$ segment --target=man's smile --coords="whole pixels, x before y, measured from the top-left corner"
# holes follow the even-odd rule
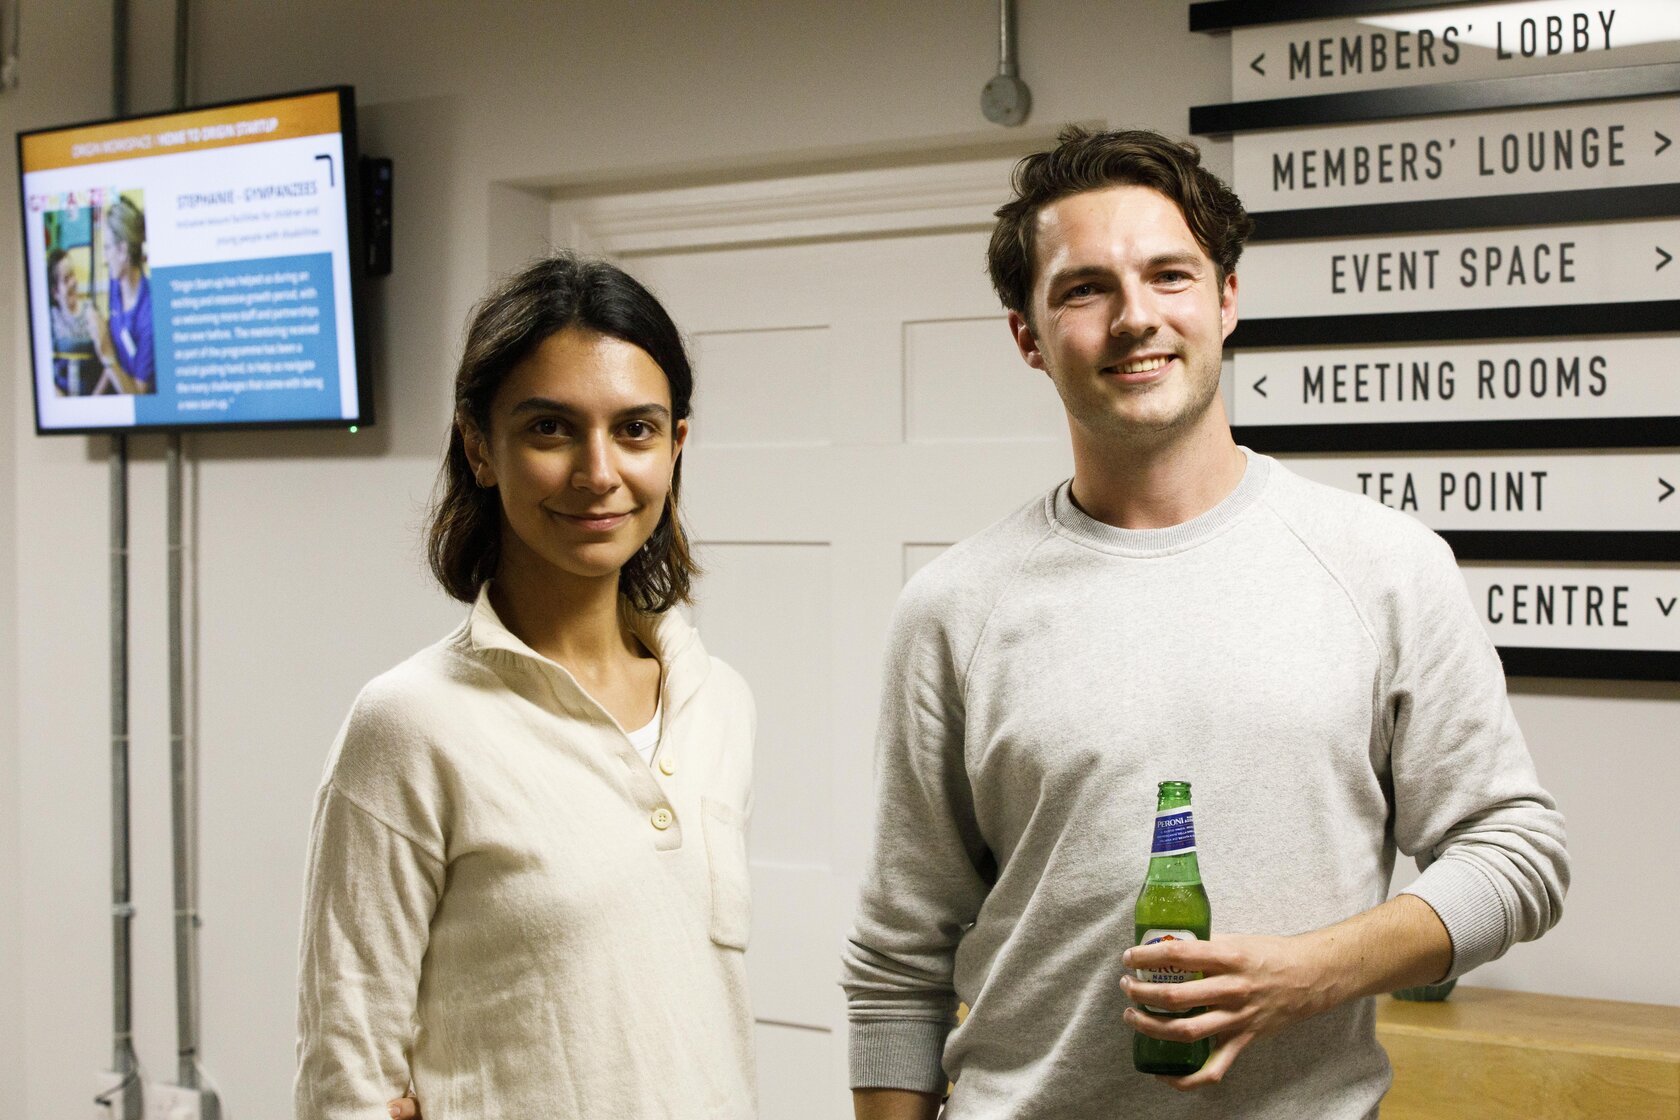
[[[1174,360],[1171,355],[1154,355],[1105,365],[1099,371],[1106,375],[1116,376],[1122,380],[1148,380]]]

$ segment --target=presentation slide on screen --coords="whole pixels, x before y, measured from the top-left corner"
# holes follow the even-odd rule
[[[21,145],[37,417],[42,430],[357,420],[359,404],[352,318],[345,157],[337,92],[323,93],[28,135]]]

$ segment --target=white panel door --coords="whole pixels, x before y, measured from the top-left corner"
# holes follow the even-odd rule
[[[1019,361],[985,272],[986,231],[974,211],[917,204],[921,229],[905,229],[901,214],[870,231],[837,191],[835,234],[777,241],[737,237],[740,224],[675,230],[666,249],[643,231],[617,258],[664,301],[692,345],[697,388],[682,496],[706,573],[698,585],[697,623],[709,649],[742,671],[754,689],[760,712],[751,849],[755,918],[748,960],[758,1025],[762,1115],[768,1120],[849,1118],[843,997],[837,985],[839,946],[849,926],[873,817],[873,739],[885,629],[904,578],[949,544],[1001,518],[1072,472],[1063,413],[1050,381]],[[998,165],[988,207],[1005,197],[1007,164]],[[741,191],[784,198],[797,184]],[[821,198],[800,215],[821,230]],[[562,216],[556,239],[569,240]]]

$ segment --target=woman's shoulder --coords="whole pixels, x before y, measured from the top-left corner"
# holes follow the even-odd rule
[[[408,765],[427,752],[426,745],[437,740],[441,730],[457,722],[474,694],[482,695],[487,670],[463,651],[451,635],[374,677],[358,693],[345,720],[328,771],[345,767]]]
[[[459,639],[460,629],[446,637],[418,651],[371,679],[360,691],[353,709],[386,715],[417,710],[424,711],[447,703],[449,694],[471,683],[485,671],[470,655],[470,650]]]
[[[752,690],[745,677],[731,665],[716,655],[709,655],[710,669],[706,682],[706,687],[715,691],[723,698],[749,704],[753,703]]]

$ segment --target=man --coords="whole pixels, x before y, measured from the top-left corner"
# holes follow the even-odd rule
[[[1234,443],[1219,395],[1222,343],[1237,323],[1237,259],[1251,224],[1234,194],[1201,166],[1195,149],[1144,131],[1095,134],[1069,128],[1055,150],[1023,160],[991,240],[989,267],[1022,358],[1054,383],[1068,413],[1075,477],[932,563],[906,586],[891,631],[877,754],[879,806],[874,852],[844,960],[856,1115],[867,1120],[933,1117],[949,1077],[948,1120],[1127,1117],[1374,1118],[1390,1072],[1374,1033],[1374,994],[1457,976],[1555,923],[1569,878],[1561,816],[1537,780],[1505,695],[1502,670],[1446,545],[1416,521],[1362,498],[1311,483]],[[1157,781],[1192,781],[1202,867],[1215,916],[1213,939],[1133,948],[1133,903],[1144,876]],[[1200,1072],[1174,1080],[1135,1073],[1130,1058],[1132,1031],[1167,1039],[1215,1038],[1214,1054]],[[1397,847],[1425,869],[1407,892],[1385,902]],[[1171,986],[1135,982],[1126,968],[1200,971],[1206,978]],[[1143,1013],[1143,1006],[1208,1012],[1179,1020]],[[970,1009],[952,1029],[958,998]]]

